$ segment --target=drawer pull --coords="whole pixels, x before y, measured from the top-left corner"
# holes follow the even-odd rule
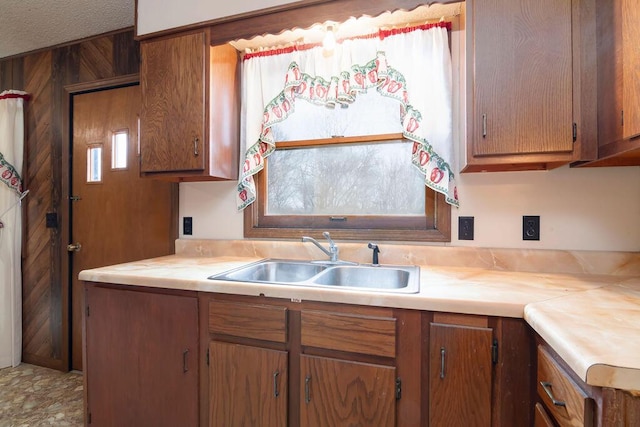
[[[445,378],[445,354],[446,352],[444,347],[442,347],[440,351],[441,355],[441,361],[440,378],[443,379]]]
[[[556,400],[554,396],[551,387],[552,389],[552,384],[548,382],[542,381],[541,380],[540,384],[543,388],[545,392],[548,396],[553,404],[552,405],[565,407],[566,405],[565,401]]]
[[[193,139],[194,145],[194,155],[195,157],[199,156],[199,152],[198,147],[199,139],[200,138],[196,137]]]

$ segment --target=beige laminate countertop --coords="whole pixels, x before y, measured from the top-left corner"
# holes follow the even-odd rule
[[[479,268],[421,266],[420,292],[416,294],[405,294],[283,285],[270,285],[208,280],[207,277],[262,259],[261,257],[171,255],[163,257],[82,271],[79,276],[80,280],[138,286],[247,295],[263,295],[268,297],[354,304],[508,317],[523,318],[548,342],[579,376],[588,384],[631,390],[640,390],[640,278],[610,275],[541,273],[497,271]]]

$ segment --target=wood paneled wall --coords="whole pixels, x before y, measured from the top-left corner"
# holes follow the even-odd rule
[[[111,34],[0,61],[0,90],[17,89],[29,92],[32,96],[26,107],[26,123],[25,160],[23,171],[25,186],[30,192],[23,205],[24,227],[22,268],[23,278],[23,361],[62,370],[68,370],[68,298],[68,284],[62,282],[62,262],[68,259],[62,252],[69,236],[61,236],[60,228],[46,228],[45,216],[47,212],[57,213],[59,225],[69,219],[60,217],[66,200],[62,200],[62,187],[63,175],[69,172],[62,170],[63,122],[68,116],[64,111],[67,93],[64,89],[66,85],[91,82],[139,72],[139,46],[131,29]]]

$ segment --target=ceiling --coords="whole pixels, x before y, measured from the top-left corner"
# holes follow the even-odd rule
[[[133,26],[135,13],[134,8],[134,0],[0,0],[0,58],[11,56],[72,41],[82,39],[87,37]]]

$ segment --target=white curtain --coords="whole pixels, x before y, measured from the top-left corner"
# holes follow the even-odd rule
[[[21,360],[22,333],[21,274],[21,247],[22,231],[20,202],[23,196],[21,178],[24,147],[24,120],[23,103],[28,97],[27,93],[16,91],[0,92],[0,221],[2,225],[0,229],[0,367],[17,366]]]
[[[303,99],[320,105],[352,101],[357,94],[372,89],[385,96],[397,99],[401,106],[404,137],[415,141],[412,162],[425,176],[425,185],[445,195],[448,203],[458,205],[453,163],[451,59],[448,44],[448,22],[399,30],[381,31],[373,35],[344,41],[338,44],[331,55],[327,55],[321,46],[283,49],[259,52],[245,56],[242,72],[241,152],[240,177],[238,184],[238,208],[242,209],[255,200],[255,188],[252,176],[263,168],[263,160],[276,148],[270,133],[270,127],[294,112],[296,99]],[[313,86],[317,89],[309,91],[309,86]]]

